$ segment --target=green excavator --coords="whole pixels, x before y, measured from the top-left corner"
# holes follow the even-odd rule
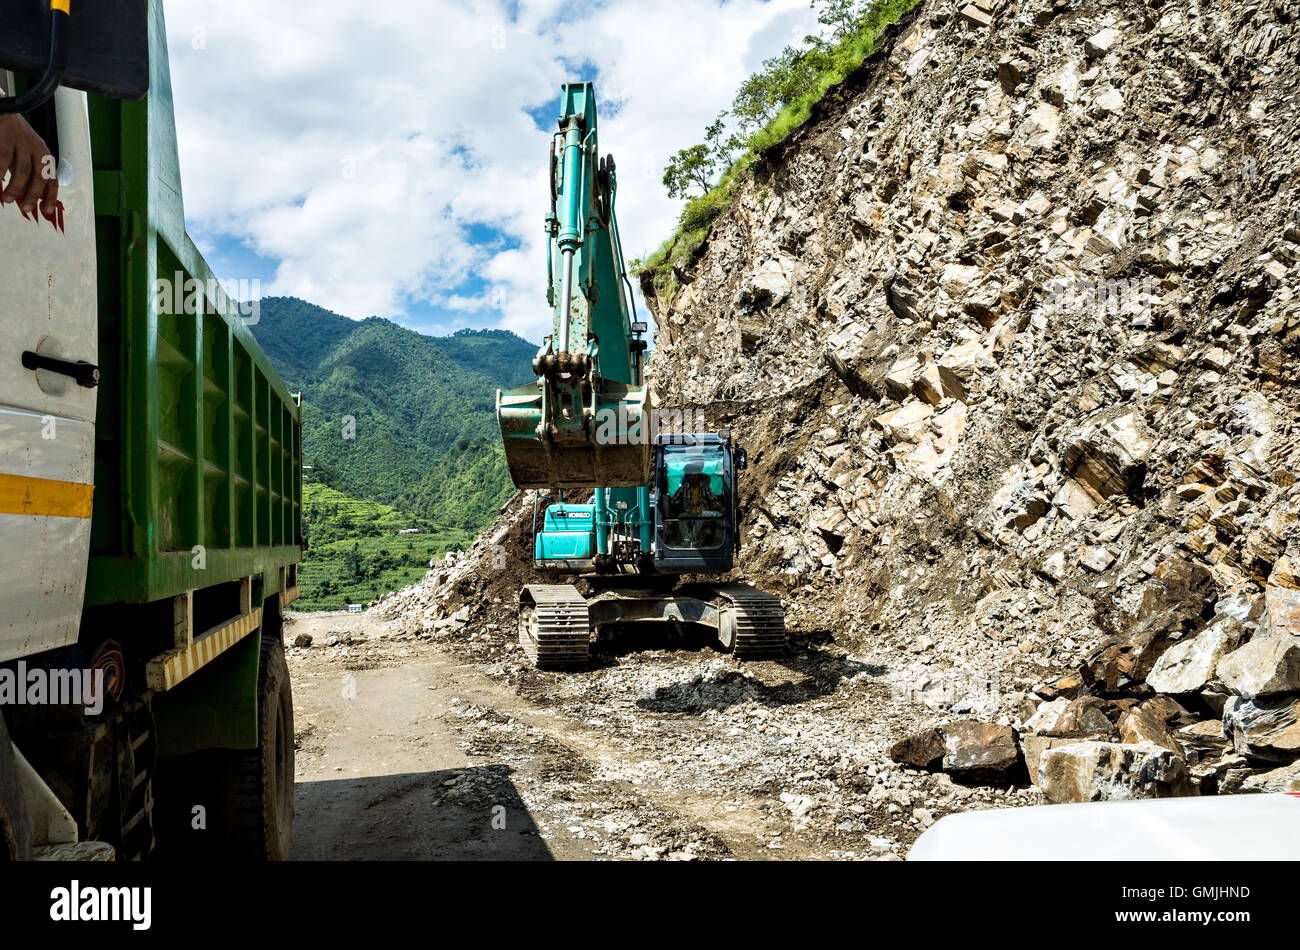
[[[509,470],[516,488],[534,490],[533,545],[534,565],[558,575],[581,575],[587,594],[568,583],[528,585],[520,593],[518,641],[539,668],[573,668],[588,663],[591,637],[621,625],[652,623],[709,629],[720,648],[741,657],[773,656],[786,650],[783,608],[778,597],[741,583],[683,582],[684,577],[730,573],[741,543],[738,481],[747,457],[728,431],[688,431],[696,413],[656,410],[643,377],[647,324],[637,319],[634,296],[622,252],[615,209],[617,178],[613,156],[599,156],[595,96],[592,83],[563,84],[558,125],[549,150],[550,209],[545,220],[549,240],[547,300],[553,311],[553,328],[532,363],[537,382],[497,394],[497,416]]]

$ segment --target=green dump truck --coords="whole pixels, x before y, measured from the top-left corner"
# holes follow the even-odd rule
[[[296,596],[301,550],[301,410],[251,335],[256,309],[227,295],[186,232],[161,0],[32,0],[8,4],[0,17],[0,106],[17,107],[56,153],[62,226],[24,220],[12,203],[0,209],[0,575],[0,858],[134,858],[202,853],[277,859],[287,857],[293,812],[293,708],[281,632],[281,612]]]

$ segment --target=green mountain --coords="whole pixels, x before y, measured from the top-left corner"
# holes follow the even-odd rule
[[[452,529],[477,531],[489,524],[512,489],[501,451],[494,413],[495,391],[533,380],[530,365],[537,346],[505,330],[463,330],[450,337],[431,338],[376,316],[357,322],[295,298],[263,298],[253,332],[290,388],[303,393],[303,456],[313,480],[355,498],[386,504],[430,523]]]

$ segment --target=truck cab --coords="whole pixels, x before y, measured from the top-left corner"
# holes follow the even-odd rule
[[[282,638],[282,610],[296,598],[302,549],[300,400],[288,391],[252,335],[247,303],[231,300],[186,231],[162,0],[104,0],[95,4],[29,0],[0,12],[0,114],[33,128],[56,159],[62,227],[23,219],[14,205],[0,206],[0,277],[7,305],[0,313],[0,535],[7,549],[0,568],[8,596],[0,604],[0,859],[141,859],[156,854],[287,858],[293,814],[293,710]]]

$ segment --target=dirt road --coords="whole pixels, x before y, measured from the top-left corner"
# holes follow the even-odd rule
[[[953,809],[1024,803],[1024,790],[965,789],[937,776],[908,774],[884,757],[890,717],[906,713],[888,694],[889,667],[824,645],[803,644],[785,661],[742,664],[701,644],[632,641],[598,646],[590,670],[564,674],[533,671],[497,628],[474,633],[494,647],[476,653],[434,638],[409,633],[370,614],[296,614],[284,628],[294,687],[298,742],[294,857],[301,859],[503,859],[896,858],[936,816]]]

